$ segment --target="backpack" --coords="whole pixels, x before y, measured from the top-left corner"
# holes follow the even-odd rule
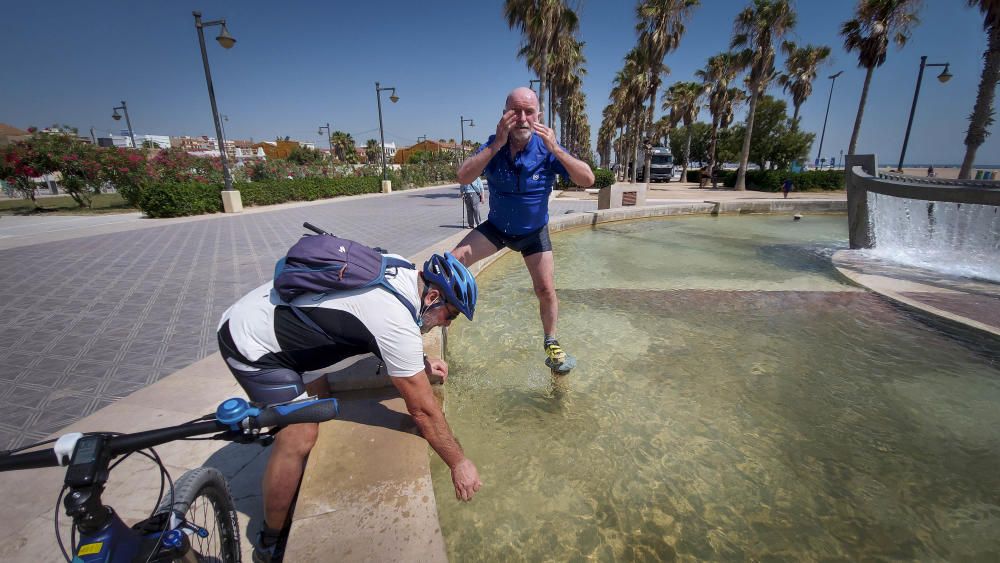
[[[304,226],[318,234],[304,236],[290,248],[287,254],[276,263],[274,275],[274,288],[284,304],[288,305],[300,320],[315,330],[326,333],[296,307],[290,305],[291,301],[304,293],[328,294],[333,292],[379,286],[390,292],[408,309],[418,326],[422,323],[416,308],[386,280],[386,270],[390,268],[415,268],[414,264],[402,259],[386,256],[383,249],[373,248],[351,240],[338,237],[305,222]]]

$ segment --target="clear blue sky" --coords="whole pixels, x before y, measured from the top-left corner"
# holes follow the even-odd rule
[[[213,40],[218,28],[207,29],[209,54],[220,112],[228,115],[227,134],[230,138],[272,139],[279,135],[321,143],[316,128],[322,123],[351,133],[359,144],[379,134],[373,82],[396,87],[400,103],[382,105],[387,140],[410,145],[419,136],[459,138],[459,115],[476,119],[475,129],[466,128],[467,137],[482,141],[494,129],[507,91],[534,77],[515,56],[521,37],[505,25],[500,1],[267,2],[252,0],[231,3],[46,1],[5,3],[0,32],[5,61],[0,99],[0,121],[22,128],[66,122],[84,133],[93,125],[99,133],[119,130],[125,123],[111,121],[111,107],[126,99],[137,133],[215,136],[191,10],[201,10],[206,20],[224,18],[238,43],[227,52]],[[858,150],[876,152],[883,164],[897,161],[921,55],[929,55],[929,62],[951,62],[952,81],[943,85],[935,79],[940,69],[927,69],[907,155],[907,162],[959,163],[964,153],[963,137],[978,85],[986,39],[980,14],[956,0],[927,0],[911,42],[901,51],[893,48],[885,65],[875,72]],[[820,133],[830,82],[825,77],[841,69],[846,73],[836,81],[823,153],[836,155],[848,145],[864,76],[853,55],[844,52],[837,28],[854,13],[852,0],[797,1],[799,24],[790,38],[800,43],[827,44],[833,48],[833,61],[822,69],[812,96],[802,108],[802,128]],[[614,75],[635,40],[634,1],[584,0],[579,12],[588,70],[584,82],[590,120],[595,136]],[[666,82],[693,79],[693,72],[728,45],[734,16],[748,3],[744,0],[705,0],[695,11],[679,49],[666,58],[672,72]],[[1000,133],[994,132],[980,149],[978,163],[1000,163]]]

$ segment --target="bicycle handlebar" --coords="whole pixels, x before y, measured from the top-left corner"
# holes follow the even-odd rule
[[[338,400],[332,399],[315,399],[260,409],[250,408],[242,419],[243,427],[248,430],[257,430],[261,428],[311,422],[323,422],[335,418],[339,412]],[[233,431],[232,425],[216,420],[195,422],[136,433],[109,437],[108,446],[112,457],[145,449],[180,439],[222,431]],[[48,448],[25,453],[0,456],[0,471],[53,467],[62,465],[53,448]],[[230,399],[222,404],[226,404],[235,399]]]

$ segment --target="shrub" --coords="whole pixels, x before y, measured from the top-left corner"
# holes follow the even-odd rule
[[[185,182],[161,182],[149,185],[141,191],[139,198],[139,208],[149,216],[155,218],[175,217],[219,212],[223,211],[220,193],[222,184],[209,184],[191,181]]]
[[[781,191],[781,186],[785,179],[792,179],[795,191],[810,191],[841,190],[845,189],[845,176],[843,171],[837,170],[815,170],[796,173],[780,170],[752,170],[747,172],[746,179],[746,186],[748,190],[775,192]],[[726,171],[724,178],[724,185],[728,187],[735,187],[736,177],[736,171]]]
[[[381,188],[379,177],[321,178],[316,177],[287,180],[261,180],[250,183],[242,183],[235,186],[241,193],[241,198],[245,206],[269,205],[292,201],[309,201],[340,196],[379,192]],[[189,181],[185,182],[163,182],[151,184],[142,191],[139,206],[149,217],[160,218],[222,212],[221,184],[211,184]]]
[[[594,188],[601,188],[608,187],[614,184],[615,180],[614,173],[606,169],[598,168],[594,170],[595,178]]]

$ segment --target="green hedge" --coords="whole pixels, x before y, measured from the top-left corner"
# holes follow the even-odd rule
[[[222,186],[191,181],[192,182],[172,182],[153,184],[146,187],[142,190],[138,203],[140,209],[148,216],[154,218],[161,218],[221,212],[223,208],[220,193]]]
[[[781,186],[786,178],[790,178],[793,182],[795,191],[810,191],[841,190],[845,189],[845,181],[844,172],[840,170],[809,171],[797,173],[778,170],[749,170],[746,176],[746,186],[748,190],[776,192],[781,191]],[[737,171],[727,170],[721,172],[719,176],[719,183],[726,187],[735,187]],[[699,170],[689,170],[687,174],[687,181],[696,183],[700,181],[701,174]]]
[[[310,201],[341,196],[381,192],[380,177],[360,177],[328,178],[314,177],[308,178],[265,180],[248,183],[242,183],[236,186],[240,191],[243,204],[247,206],[269,205],[291,201]]]
[[[310,201],[318,199],[377,192],[381,191],[380,178],[376,177],[312,178],[265,180],[234,185],[240,192],[244,206],[269,205],[291,201]],[[138,207],[150,217],[159,218],[222,212],[221,185],[195,182],[153,184],[145,187],[140,198]]]
[[[781,186],[785,179],[792,179],[795,191],[812,191],[841,190],[845,189],[845,176],[842,170],[807,171],[798,173],[776,170],[751,170],[746,173],[746,186],[748,190],[777,192],[781,191]],[[736,182],[736,171],[726,171],[721,179],[726,187],[734,187]]]
[[[610,186],[615,183],[615,178],[614,173],[609,170],[601,168],[594,169],[595,181],[593,188],[602,188]]]

